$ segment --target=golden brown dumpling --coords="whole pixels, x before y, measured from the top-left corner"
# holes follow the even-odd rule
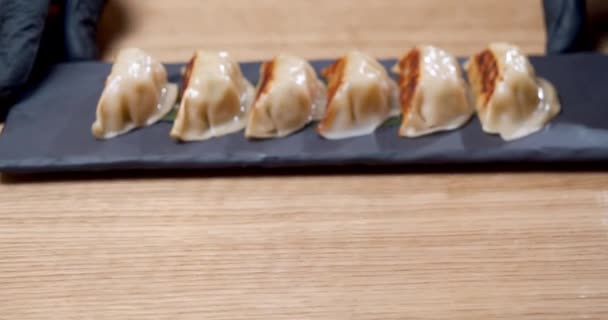
[[[327,139],[340,139],[370,134],[386,120],[399,112],[398,107],[397,87],[395,82],[390,78],[382,65],[370,56],[358,51],[353,51],[338,60],[331,66],[322,71],[328,82],[328,98],[326,114],[317,128],[318,134]]]
[[[246,112],[253,98],[254,89],[250,82],[244,78],[238,64],[232,60],[228,54],[224,52],[197,51],[186,68],[182,88],[182,98],[174,124],[170,134],[174,138],[184,141],[190,141],[203,140],[228,134],[241,130],[245,127]]]
[[[468,87],[462,76],[460,67],[456,59],[444,50],[431,46],[421,46],[411,50],[402,57],[394,69],[400,75],[399,84],[401,109],[402,113],[402,122],[399,132],[399,136],[410,137],[416,137],[440,131],[452,130],[460,127],[468,121],[474,112],[474,108],[469,99]]]
[[[249,114],[246,130],[246,138],[273,138],[284,137],[301,129],[312,120],[316,120],[323,114],[325,102],[325,86],[317,77],[315,71],[308,62],[298,57],[283,54],[278,56],[262,65],[260,75],[260,82],[257,89],[256,97]]]
[[[517,139],[533,133],[541,129],[560,112],[561,108],[555,88],[546,80],[537,77],[534,69],[525,55],[515,46],[505,43],[493,43],[488,48],[470,58],[466,66],[469,79],[475,95],[477,112],[484,131],[490,133],[498,134],[505,140]]]
[[[177,97],[177,86],[168,83],[166,70],[163,65],[140,49],[134,48],[128,48],[120,51],[109,75],[106,80],[104,89],[99,100],[96,113],[96,120],[92,126],[92,134],[99,139],[108,139],[130,131],[136,128],[150,125],[158,121],[172,109]]]

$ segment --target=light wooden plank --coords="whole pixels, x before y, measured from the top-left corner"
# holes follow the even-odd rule
[[[190,0],[169,1],[161,0],[135,1],[114,1],[103,20],[102,42],[107,44],[106,59],[110,59],[117,49],[127,46],[143,47],[164,61],[183,61],[189,58],[193,50],[204,48],[228,50],[240,59],[266,59],[280,52],[287,51],[309,58],[324,58],[340,56],[347,50],[357,48],[379,57],[393,57],[401,54],[405,49],[420,43],[432,43],[443,47],[459,55],[469,55],[492,41],[511,41],[522,47],[526,52],[539,53],[544,51],[544,36],[542,14],[539,2],[526,0],[504,1],[468,0],[464,1],[420,0],[409,1],[393,0],[366,1],[362,0],[255,1],[241,0],[210,0],[206,1]],[[119,29],[126,31],[108,44],[109,38]]]
[[[0,187],[0,319],[454,319],[608,319],[608,173],[544,173],[428,174],[421,173],[205,177],[196,175],[158,176],[104,175],[45,179],[3,178]],[[436,0],[322,1],[110,0],[112,6],[105,16],[101,36],[107,59],[121,46],[140,46],[166,61],[184,61],[195,48],[225,48],[242,60],[263,59],[285,50],[310,58],[337,56],[352,48],[361,48],[377,56],[394,56],[416,43],[434,43],[464,56],[495,40],[514,41],[530,53],[541,52],[545,42],[539,1],[442,1]],[[108,42],[111,28],[125,32]]]

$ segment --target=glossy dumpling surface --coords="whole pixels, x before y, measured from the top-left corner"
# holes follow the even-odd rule
[[[416,137],[440,131],[452,130],[460,127],[468,121],[474,112],[474,108],[469,99],[468,86],[462,77],[462,72],[456,59],[444,50],[431,46],[420,46],[409,51],[401,58],[393,70],[399,74],[399,92],[402,115],[402,122],[399,132],[399,136],[410,137]]]
[[[516,46],[505,43],[493,43],[486,49],[472,57],[467,64],[467,72],[476,100],[476,109],[484,131],[493,134],[498,134],[505,140],[517,139],[533,133],[541,129],[553,118],[559,113],[561,108],[555,88],[547,80],[537,77],[534,69],[527,57]]]
[[[107,78],[97,106],[96,119],[92,126],[92,134],[99,139],[106,139],[115,137],[137,128],[153,124],[158,121],[171,110],[177,97],[177,87],[167,82],[167,74],[164,66],[142,50],[135,48],[128,48],[120,51],[116,58],[110,74]]]
[[[258,85],[254,102],[249,113],[245,135],[249,138],[275,138],[284,137],[305,127],[310,121],[318,119],[324,110],[326,89],[323,83],[318,79],[312,66],[305,60],[295,56],[283,54],[263,64],[260,71],[260,80]]]
[[[359,51],[354,51],[337,60],[332,66],[325,69],[323,73],[328,82],[328,98],[326,114],[317,128],[318,133],[326,139],[340,139],[370,134],[386,120],[399,112],[398,105],[397,88],[396,83],[390,78],[382,65],[373,58]]]
[[[245,127],[246,113],[253,98],[254,89],[250,82],[244,78],[239,66],[226,52],[197,51],[193,56],[184,73],[180,106],[170,135],[174,138],[184,141],[190,141],[203,140],[228,134],[241,130]]]

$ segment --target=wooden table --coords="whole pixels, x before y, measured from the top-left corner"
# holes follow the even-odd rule
[[[19,178],[3,177],[0,186],[0,320],[15,319],[449,319],[608,319],[608,174],[603,172],[449,173],[410,173],[270,174],[259,175],[145,174],[79,175]],[[166,61],[186,60],[195,47],[226,48],[241,59],[267,58],[278,51],[288,50],[310,58],[336,56],[355,46],[379,56],[394,56],[417,42],[433,42],[461,55],[473,53],[490,40],[513,40],[530,53],[542,52],[544,38],[539,2],[526,0],[510,1],[471,0],[452,2],[436,0],[324,1],[162,0],[114,0],[105,18],[102,39],[108,58],[119,45],[141,46]],[[124,33],[121,37],[108,36],[110,29]]]

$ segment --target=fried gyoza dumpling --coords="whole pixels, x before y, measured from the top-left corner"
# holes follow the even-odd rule
[[[469,99],[468,87],[462,76],[461,70],[456,59],[444,50],[430,46],[421,46],[411,50],[402,57],[394,69],[400,76],[399,82],[402,117],[402,122],[399,132],[399,136],[410,137],[416,137],[440,131],[453,130],[465,124],[471,117],[474,112],[474,108]]]
[[[231,59],[226,52],[216,52],[198,51],[194,55],[185,70],[182,88],[182,98],[174,124],[170,134],[174,138],[184,141],[190,141],[203,140],[224,135],[238,131],[245,127],[246,112],[253,98],[254,88],[243,76],[238,64]]]
[[[389,77],[384,67],[373,58],[359,51],[353,51],[338,60],[331,66],[322,71],[328,82],[328,98],[326,114],[317,128],[318,134],[327,139],[340,139],[370,134],[386,120],[399,112],[398,107],[397,87],[395,82]]]
[[[319,118],[324,112],[326,90],[324,84],[318,79],[314,70],[308,62],[298,57],[287,55],[280,55],[265,63],[261,66],[260,81],[256,93],[256,97],[249,114],[246,130],[246,138],[273,138],[284,137],[301,129],[311,121]]]
[[[104,89],[99,100],[96,113],[96,120],[92,126],[92,134],[99,139],[108,139],[130,131],[136,128],[150,125],[158,121],[172,109],[177,97],[177,86],[168,83],[166,70],[163,65],[141,50],[136,48],[128,48],[120,51],[109,75],[106,80]]]
[[[505,140],[517,139],[533,133],[541,129],[560,112],[561,108],[555,88],[546,80],[537,77],[534,69],[525,55],[515,46],[505,43],[493,43],[486,49],[472,57],[468,62],[466,67],[469,79],[475,95],[477,112],[485,132],[489,133],[498,134]]]

